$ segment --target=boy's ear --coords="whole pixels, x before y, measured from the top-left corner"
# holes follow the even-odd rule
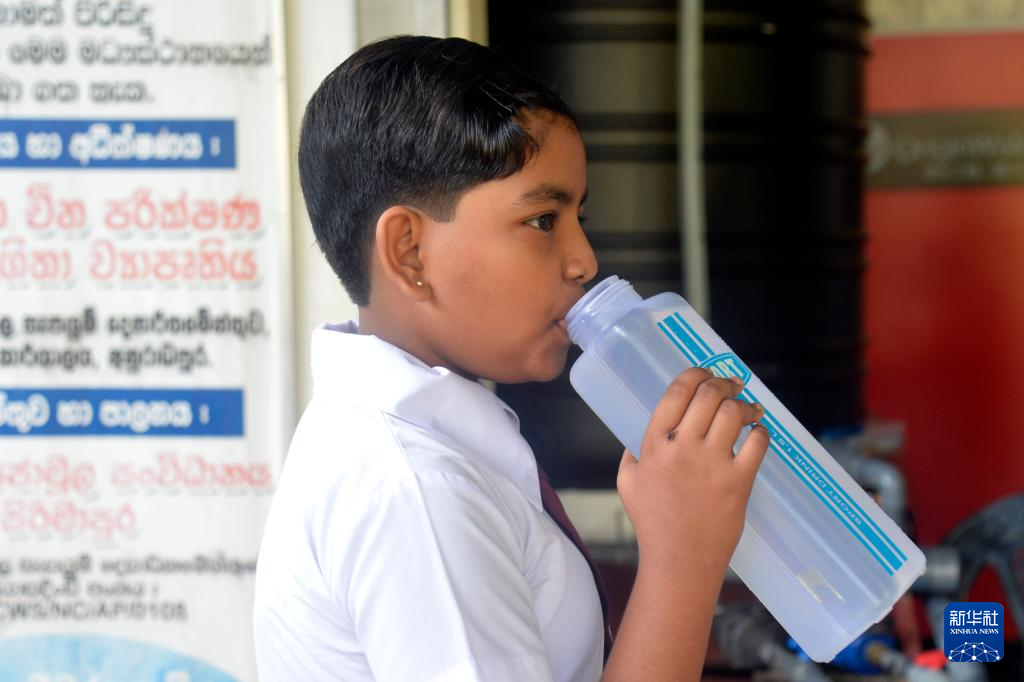
[[[420,259],[420,247],[426,220],[424,215],[412,208],[405,206],[392,206],[383,212],[377,222],[375,236],[375,247],[384,275],[399,292],[415,300],[422,300],[429,294],[429,285],[425,278],[423,264]]]

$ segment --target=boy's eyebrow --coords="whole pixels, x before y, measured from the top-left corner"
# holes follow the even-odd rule
[[[570,204],[572,201],[572,192],[566,189],[547,183],[543,183],[534,189],[527,192],[520,196],[516,203],[520,205],[525,205],[543,202],[553,200],[561,204]],[[585,189],[580,201],[581,206],[586,201],[589,189]]]

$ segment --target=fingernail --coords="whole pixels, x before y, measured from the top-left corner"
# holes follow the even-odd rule
[[[742,379],[736,376],[729,376],[728,379],[732,381],[738,385],[742,387],[744,385]]]
[[[759,403],[753,403],[754,407],[758,410],[759,413],[763,415],[764,414],[766,410],[765,410],[764,406]]]

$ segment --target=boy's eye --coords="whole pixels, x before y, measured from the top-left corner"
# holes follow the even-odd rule
[[[554,227],[556,216],[554,213],[549,213],[524,221],[528,224],[544,232],[550,232]]]

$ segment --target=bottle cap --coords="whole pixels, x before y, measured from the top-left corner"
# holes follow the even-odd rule
[[[568,331],[571,340],[585,350],[602,331],[643,300],[628,282],[614,275],[603,280],[590,289],[570,310],[566,316]]]

